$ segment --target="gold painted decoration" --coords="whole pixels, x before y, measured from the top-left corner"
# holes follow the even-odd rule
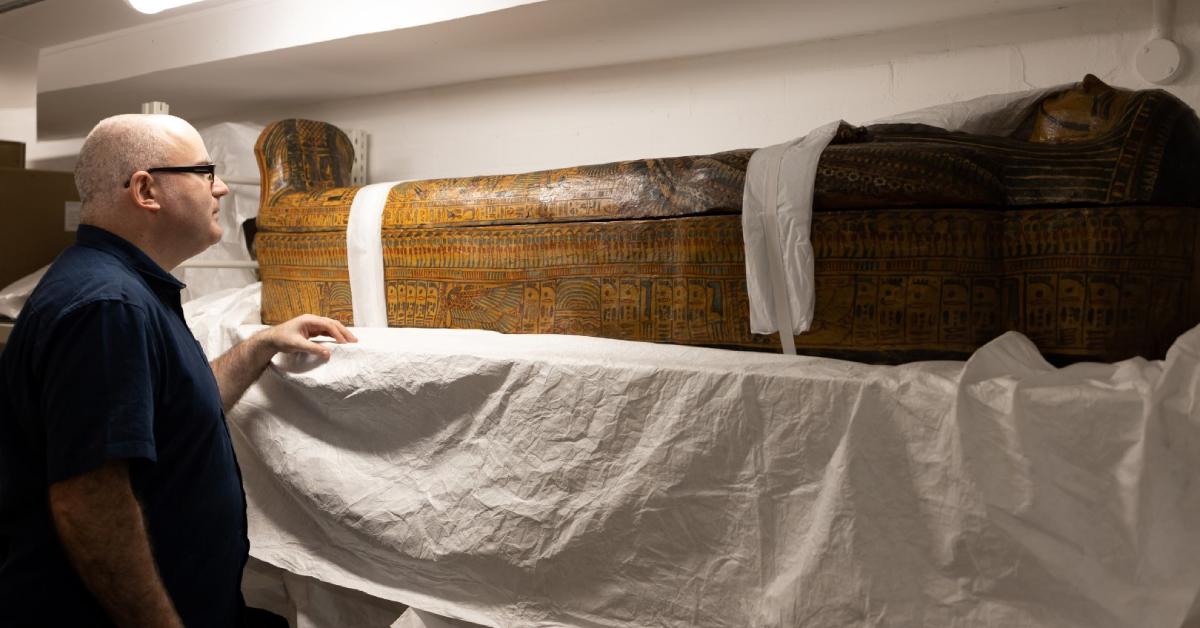
[[[915,209],[827,212],[814,216],[816,303],[813,329],[794,338],[804,352],[880,362],[963,356],[1008,329],[1021,330],[1052,358],[1114,360],[1137,355],[1159,355],[1193,321],[1196,214],[1191,208],[1097,207],[1002,212],[980,209]],[[385,279],[389,326],[487,329],[508,333],[565,333],[657,342],[778,350],[778,338],[750,334],[739,215],[671,219],[501,226],[392,229],[384,230]],[[263,321],[272,324],[312,310],[352,323],[344,233],[311,234],[260,233],[259,250],[263,283]]]

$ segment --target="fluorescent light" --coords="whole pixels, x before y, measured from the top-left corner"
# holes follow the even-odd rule
[[[131,7],[145,14],[154,14],[169,9],[201,1],[202,0],[125,0]]]
[[[1,13],[13,10],[42,1],[43,0],[0,0],[0,13]]]

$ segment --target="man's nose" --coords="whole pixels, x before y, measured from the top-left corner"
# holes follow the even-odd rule
[[[214,174],[214,178],[212,186],[212,195],[217,198],[228,194],[230,190],[222,179]]]

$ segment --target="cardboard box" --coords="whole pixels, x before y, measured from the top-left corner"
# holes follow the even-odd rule
[[[0,140],[0,168],[25,168],[25,144],[21,142],[4,140]]]
[[[77,204],[79,198],[74,183],[73,173],[67,172],[29,170],[22,168],[0,168],[0,289],[46,265],[75,240],[75,232],[64,227],[68,203]]]

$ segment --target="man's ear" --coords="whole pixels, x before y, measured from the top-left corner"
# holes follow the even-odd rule
[[[137,206],[154,213],[158,212],[161,208],[157,198],[158,190],[151,175],[144,171],[139,171],[131,177],[127,192],[130,199]]]

